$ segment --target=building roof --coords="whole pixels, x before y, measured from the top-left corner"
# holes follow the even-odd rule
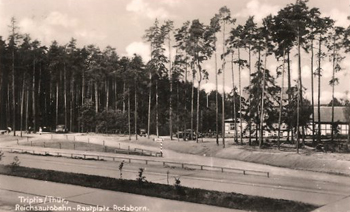
[[[232,118],[228,118],[227,120],[226,118],[224,122],[227,123],[234,123],[234,119]],[[237,123],[240,123],[240,119],[238,118],[236,119]],[[244,121],[244,119],[242,123],[246,122]]]
[[[321,106],[320,109],[321,123],[331,123],[332,121],[332,107],[328,106]],[[346,119],[344,111],[345,107],[334,107],[334,122],[347,123],[348,123],[347,119]],[[318,110],[317,106],[315,107],[314,108],[315,122],[318,122]]]

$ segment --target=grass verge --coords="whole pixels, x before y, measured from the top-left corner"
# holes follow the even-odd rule
[[[173,186],[141,181],[118,179],[100,176],[81,174],[31,168],[19,166],[15,167],[7,165],[0,165],[0,174],[27,178],[61,183],[81,186],[129,193],[161,198],[182,201],[204,204],[235,209],[263,212],[277,212],[279,211],[290,212],[294,211],[303,212],[311,211],[319,207],[314,205],[293,201],[254,196],[240,194],[231,192],[231,193],[185,187],[178,185]]]
[[[42,147],[58,149],[78,150],[82,151],[101,152],[115,153],[122,154],[136,155],[149,156],[154,156],[155,152],[151,153],[150,152],[150,151],[139,149],[137,152],[136,150],[131,148],[127,149],[118,148],[109,146],[92,143],[89,143],[77,141],[64,140],[66,141],[54,140],[50,140],[46,141],[37,141],[29,143],[28,142],[22,143],[20,145],[27,146]]]

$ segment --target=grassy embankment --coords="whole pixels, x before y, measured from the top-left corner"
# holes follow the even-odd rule
[[[145,150],[140,149],[136,150],[132,148],[121,148],[98,144],[78,141],[64,140],[59,140],[53,139],[55,140],[39,141],[35,140],[31,142],[20,143],[22,144],[20,145],[29,146],[33,146],[58,149],[79,150],[81,151],[100,152],[118,153],[123,154],[137,155],[150,156],[155,156],[157,152],[152,152]]]

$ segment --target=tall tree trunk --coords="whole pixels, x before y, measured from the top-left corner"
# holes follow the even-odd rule
[[[242,146],[243,144],[243,129],[242,120],[243,122],[242,113],[242,95],[241,78],[241,67],[239,63],[239,65],[238,69],[239,79],[239,103],[240,119],[240,142]],[[240,50],[238,47],[238,58],[239,62],[240,62]]]
[[[33,68],[32,85],[32,104],[33,126],[33,133],[37,132],[36,131],[36,100],[35,96],[36,92],[35,91],[35,87],[36,77],[35,78],[36,73],[35,71],[36,65],[36,59],[34,59],[33,62]]]
[[[197,112],[196,110],[197,116],[196,133],[196,142],[198,143],[199,132],[199,128],[200,114],[199,110],[200,108],[200,90],[202,75],[200,67],[199,69],[199,77],[198,81],[197,96]],[[198,64],[199,66],[199,61]]]
[[[288,50],[287,55],[287,61],[288,65],[287,63],[288,75],[288,102],[290,105],[292,101],[290,89],[291,89],[291,76],[290,59],[290,50]],[[288,123],[288,130],[287,141],[289,141],[289,138],[292,127],[291,128],[292,124],[293,123]],[[293,133],[291,133],[292,140],[294,143],[294,138]]]
[[[74,132],[73,125],[73,116],[74,118],[73,114],[74,110],[73,111],[75,95],[74,94],[74,80],[73,76],[71,80],[71,84],[70,88],[71,92],[69,93],[71,93],[70,106],[70,125],[69,130],[72,132]]]
[[[3,77],[4,79],[3,72],[1,69],[1,66],[0,68],[0,128],[3,128],[3,92],[2,94],[3,90],[2,87],[4,82]],[[2,51],[1,48],[0,51]],[[1,58],[0,61],[1,63]]]
[[[190,114],[191,120],[191,130],[190,139],[193,140],[193,126],[194,128],[193,124],[194,125],[193,121],[194,117],[194,86],[195,78],[195,74],[193,71],[192,76],[192,86],[191,101],[191,116]]]
[[[67,99],[67,75],[66,68],[66,64],[64,61],[64,83],[63,81],[64,85],[64,110],[65,124],[66,128],[68,125],[68,114]]]
[[[76,94],[75,95],[74,99],[75,98],[73,106],[73,128],[74,128],[76,132],[80,132],[80,122],[78,118],[79,116],[79,107],[76,106],[80,105],[80,100],[81,92],[76,92],[77,90],[81,90],[78,88],[80,88],[79,84],[76,84],[73,89],[75,89],[72,91]]]
[[[332,87],[332,107],[331,121],[332,125],[331,132],[331,140],[333,143],[334,137],[334,98],[335,84],[334,79],[335,81],[335,73],[336,59],[336,49],[335,42],[334,40],[333,47],[333,54],[332,63],[333,61],[332,68],[332,79],[333,83],[331,83]]]
[[[319,40],[319,44],[318,61],[318,104],[317,108],[318,122],[318,130],[317,139],[317,143],[320,143],[321,141],[321,113],[320,108],[321,90],[321,68],[322,50],[322,38],[320,34]]]
[[[25,81],[23,76],[22,86],[21,99],[21,111],[20,126],[20,135],[22,138],[23,126],[23,120],[24,104],[24,95],[25,91],[24,86],[25,88]]]
[[[12,126],[13,122],[12,124],[12,110],[11,108],[12,102],[11,95],[12,97],[11,92],[12,92],[11,88],[12,84],[11,86],[12,81],[8,83],[7,90],[7,105],[6,103],[7,110],[6,108],[7,114],[6,112],[7,116],[6,115],[7,119],[6,126]]]
[[[169,51],[169,74],[170,88],[170,92],[169,109],[169,126],[170,138],[172,141],[173,137],[172,114],[172,94],[173,90],[172,73],[171,55],[171,44],[170,33],[169,35],[168,43]]]
[[[40,112],[38,112],[39,117],[43,117],[42,102],[42,93],[43,95],[41,83],[42,75],[42,63],[43,62],[39,61],[39,74],[37,82],[38,85],[36,86],[38,87],[37,92],[36,91],[38,101],[36,106],[36,110]],[[36,124],[40,127],[44,125],[43,124],[42,118],[40,118],[38,123]]]
[[[187,115],[187,87],[188,81],[187,77],[188,73],[188,65],[186,61],[185,66],[185,84],[184,89],[185,87],[184,92],[185,90],[184,97],[185,101],[184,102],[184,110],[185,114],[183,122],[184,124],[183,128],[184,130],[187,129],[187,120],[188,122]]]
[[[134,96],[135,100],[134,98],[135,103],[133,104],[135,104],[134,108],[135,106],[134,113],[134,118],[135,120],[134,119],[135,125],[135,137],[137,141],[138,139],[138,135],[137,130],[138,130],[137,126],[138,122],[138,114],[137,112],[138,108],[137,93],[137,82],[136,77],[134,83],[135,87],[135,91]]]
[[[12,49],[12,108],[13,106],[12,115],[12,119],[13,135],[16,136],[16,104],[15,81],[15,56],[14,49]],[[14,27],[13,29],[13,36],[14,34]]]
[[[99,100],[98,89],[98,85],[97,81],[94,82],[95,96],[95,112],[98,113],[99,111]]]
[[[6,98],[5,103],[6,119],[4,120],[6,120],[5,124],[6,128],[7,126],[11,126],[11,121],[12,123],[11,116],[11,112],[10,108],[11,102],[10,96],[11,96],[10,94],[10,90],[11,82],[8,82],[6,88],[6,96],[5,94]]]
[[[179,125],[180,122],[179,117],[179,101],[180,103],[179,96],[179,83],[180,82],[176,81],[176,93],[177,91],[176,96],[176,119],[177,125],[176,123],[177,132],[181,131],[180,130]],[[179,140],[179,137],[178,138]]]
[[[128,92],[127,90],[128,94],[127,93],[128,97],[128,128],[129,140],[131,140],[131,114],[130,99],[130,87],[128,87]]]
[[[216,42],[216,36],[215,38],[215,44],[214,42],[215,48],[215,103],[216,121],[216,143],[219,147],[219,107],[218,102],[219,104],[218,95],[218,74],[217,59]]]
[[[249,94],[248,108],[249,116],[248,124],[249,136],[249,147],[251,144],[252,131],[251,127],[252,123],[251,116],[251,94]],[[251,73],[252,75],[251,70],[251,46],[249,43],[249,49],[248,53],[249,59],[248,63],[249,65],[249,89],[251,86]]]
[[[124,80],[123,85],[123,113],[125,113],[125,105],[126,107],[125,102],[125,95],[126,89],[125,91],[126,87],[125,88],[126,85]]]
[[[159,79],[157,76],[156,83],[156,133],[158,139],[159,137],[159,98],[158,83]]]
[[[150,137],[150,130],[151,120],[150,122],[151,118],[151,107],[152,91],[152,73],[149,73],[149,89],[148,104],[148,123],[147,125],[148,129],[147,134],[148,132],[148,140]]]
[[[298,42],[298,90],[297,107],[297,126],[296,128],[297,132],[296,137],[297,135],[297,153],[299,153],[300,133],[300,128],[299,130],[300,124],[300,117],[302,96],[302,90],[301,73],[301,51],[300,38],[301,40],[299,33],[299,26],[298,28],[298,38],[297,36]]]
[[[314,99],[314,66],[314,47],[314,41],[312,38],[311,43],[311,96],[312,114],[312,145],[315,146],[315,121],[314,106],[315,108]]]
[[[86,70],[82,69],[82,80],[81,95],[81,107],[84,103],[85,95],[85,71]]]
[[[109,79],[106,79],[105,86],[106,84],[106,106],[105,110],[108,111],[109,105],[110,92],[109,89]]]
[[[46,119],[47,119],[46,126],[52,126],[53,122],[54,124],[52,112],[53,105],[51,104],[52,98],[52,79],[53,78],[49,77],[49,85],[44,88],[48,90],[48,91],[45,96],[45,114],[47,114]],[[49,71],[51,77],[51,70],[50,72]]]
[[[116,110],[118,110],[118,99],[117,94],[118,96],[117,91],[117,84],[118,86],[117,81],[117,77],[115,77],[114,82],[114,94],[115,98],[114,105],[115,103],[114,108]]]
[[[265,89],[265,83],[266,59],[267,55],[265,55],[265,65],[262,74],[263,79],[262,84],[262,94],[261,103],[260,120],[260,134],[259,143],[259,147],[262,148],[264,132],[264,107]],[[259,52],[259,62],[260,63],[260,51]],[[262,65],[260,64],[259,65],[259,67]]]
[[[42,87],[41,83],[42,79],[42,61],[40,61],[39,64],[39,70],[38,85],[38,90],[37,94],[39,94],[39,99],[40,99],[40,95],[42,92]],[[40,102],[39,100],[39,104],[38,108],[40,111]]]
[[[93,89],[93,85],[92,80],[89,80],[88,86],[87,93],[90,99],[90,101],[93,101],[93,91],[94,93]]]
[[[225,56],[223,56],[222,59],[223,60],[222,65],[222,78],[223,86],[222,103],[222,136],[223,148],[225,148],[225,67],[226,63]],[[223,55],[226,52],[225,47],[225,23],[224,21],[223,28]]]
[[[278,127],[278,149],[280,149],[281,130],[282,118],[283,99],[284,87],[284,83],[285,67],[285,51],[283,51],[283,63],[281,85],[280,102],[279,108],[279,112]]]
[[[233,56],[233,52],[231,52],[231,68],[232,80],[233,96],[233,100],[232,98],[233,104],[233,117],[234,121],[235,135],[235,140],[234,138],[235,143],[238,143],[238,132],[237,125],[236,108],[236,100],[235,102],[236,98],[235,85],[235,78],[233,64],[233,60],[234,60]]]
[[[57,81],[56,84],[56,114],[55,119],[56,117],[55,124],[56,125],[55,128],[58,124],[59,116],[58,111],[59,113],[58,109],[59,111],[59,81]]]
[[[26,85],[26,117],[25,126],[25,130],[28,131],[29,111],[29,91],[27,83]]]
[[[53,80],[51,76],[52,76],[52,71],[50,70],[49,72],[50,76],[49,83],[49,87],[48,98],[46,99],[47,103],[47,110],[48,110],[46,114],[48,114],[49,120],[48,120],[50,124],[47,126],[50,126],[53,130],[53,125],[55,121],[54,120],[54,115],[53,117],[54,111],[53,113],[54,105],[52,104],[54,97],[54,89]]]

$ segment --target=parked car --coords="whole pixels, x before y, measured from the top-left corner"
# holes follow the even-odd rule
[[[2,129],[4,130],[0,130],[0,134],[6,134],[10,132],[6,129]]]
[[[140,129],[140,134],[139,134],[142,138],[142,136],[146,137],[147,135],[146,129]]]
[[[50,127],[43,126],[42,129],[43,132],[51,132],[51,131]]]
[[[56,128],[55,132],[58,133],[68,133],[68,128],[64,125],[57,125]]]
[[[176,134],[176,138],[183,138],[183,131],[177,131]]]
[[[186,129],[185,131],[184,129],[183,135],[183,139],[184,141],[191,140],[191,129]],[[195,132],[193,129],[192,134],[192,140],[196,140],[196,136],[197,137]]]
[[[5,133],[9,134],[12,130],[12,128],[11,127],[7,127],[7,129],[0,130],[0,134],[7,134]]]

